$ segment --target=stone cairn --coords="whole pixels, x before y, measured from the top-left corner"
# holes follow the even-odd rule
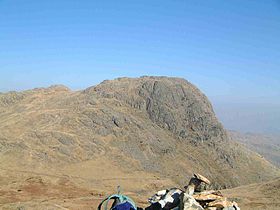
[[[194,174],[190,181],[188,185],[184,187],[186,191],[182,193],[181,201],[180,206],[180,210],[240,210],[236,202],[232,202],[222,195],[220,191],[217,191],[213,190],[198,192],[200,193],[194,192],[197,190],[201,183],[204,183],[208,185],[211,184],[209,180],[203,176],[199,174]]]

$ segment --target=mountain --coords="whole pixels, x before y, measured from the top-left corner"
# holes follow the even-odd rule
[[[212,187],[217,189],[226,188],[257,182],[266,181],[279,176],[279,170],[259,155],[247,149],[242,145],[231,140],[221,124],[217,119],[211,105],[206,96],[193,85],[184,79],[163,77],[143,77],[139,78],[122,78],[104,81],[100,84],[81,91],[72,91],[61,85],[18,92],[0,93],[0,194],[0,203],[13,206],[20,202],[29,205],[29,201],[37,200],[45,204],[54,201],[59,198],[73,204],[73,200],[92,195],[96,196],[105,194],[114,190],[117,185],[121,185],[126,191],[136,196],[145,196],[156,190],[170,186],[184,186],[194,172],[202,174],[212,180]]]
[[[243,144],[250,149],[258,153],[275,165],[280,168],[280,136],[276,135],[277,134],[270,135],[251,133],[242,133],[235,131],[229,131],[230,137],[234,140],[239,142]]]

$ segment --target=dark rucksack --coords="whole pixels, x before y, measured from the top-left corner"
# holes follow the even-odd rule
[[[106,198],[99,204],[98,209],[99,210],[137,210],[137,208],[133,200],[127,196],[120,194],[114,194],[112,195],[111,195]],[[108,204],[110,200],[112,200],[114,201],[111,207],[109,208],[108,209]]]

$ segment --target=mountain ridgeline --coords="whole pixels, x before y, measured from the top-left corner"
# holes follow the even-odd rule
[[[156,176],[163,179],[167,179],[178,185],[183,185],[194,172],[203,174],[211,179],[214,188],[225,188],[267,180],[279,176],[279,170],[259,155],[247,149],[243,146],[229,139],[227,133],[215,116],[213,109],[206,96],[193,85],[184,79],[163,77],[143,77],[139,78],[121,78],[113,80],[107,80],[96,86],[90,87],[81,91],[72,91],[63,86],[52,86],[48,88],[41,88],[19,92],[0,93],[0,155],[1,167],[24,170],[53,173],[58,173],[62,175],[97,178],[119,172],[113,176],[125,177],[133,173],[140,173],[147,177]],[[102,180],[95,187],[102,187]]]

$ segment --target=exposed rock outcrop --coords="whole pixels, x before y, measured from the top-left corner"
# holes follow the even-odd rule
[[[106,98],[114,98],[134,108],[136,108],[146,112],[151,120],[159,126],[172,132],[178,137],[195,141],[200,141],[214,139],[216,138],[223,139],[227,138],[222,126],[215,117],[212,107],[206,96],[202,93],[193,85],[184,79],[163,77],[144,77],[137,79],[121,78],[116,80],[106,81],[97,86],[86,89],[84,92],[88,94],[97,94]]]

